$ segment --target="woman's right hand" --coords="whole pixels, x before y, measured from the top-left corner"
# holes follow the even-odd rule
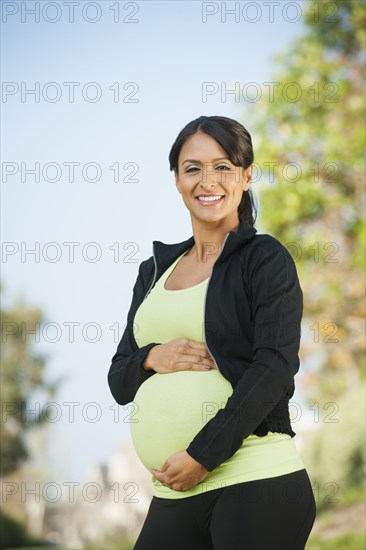
[[[162,374],[176,372],[184,370],[201,371],[216,368],[215,364],[208,351],[204,343],[186,338],[179,338],[170,341],[164,344],[158,344],[150,349],[142,365],[145,371],[149,371],[153,370]]]

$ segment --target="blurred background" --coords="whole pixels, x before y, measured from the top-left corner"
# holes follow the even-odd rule
[[[140,463],[131,444],[129,426],[131,406],[117,406],[108,390],[107,373],[124,328],[140,262],[152,255],[152,240],[175,243],[192,236],[189,214],[177,192],[168,163],[169,150],[182,126],[201,115],[223,115],[239,120],[251,132],[255,153],[255,173],[252,189],[258,204],[257,231],[274,235],[288,248],[296,263],[304,295],[300,370],[290,408],[296,443],[311,478],[319,513],[306,549],[365,549],[365,404],[364,337],[365,229],[364,134],[365,2],[356,0],[274,2],[118,1],[79,2],[1,2],[2,155],[1,410],[1,548],[34,547],[132,549],[152,496],[150,474]]]

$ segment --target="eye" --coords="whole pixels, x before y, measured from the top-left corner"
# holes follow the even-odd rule
[[[191,167],[189,168],[184,172],[189,173],[195,172],[200,169],[197,167]]]
[[[230,170],[231,168],[230,166],[223,164],[221,164],[217,166],[216,169],[223,170]]]

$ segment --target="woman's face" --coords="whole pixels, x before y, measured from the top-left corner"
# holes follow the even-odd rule
[[[215,139],[202,132],[198,132],[186,140],[181,149],[178,161],[179,173],[175,173],[176,186],[193,218],[199,220],[217,222],[225,219],[231,224],[237,224],[239,220],[237,210],[242,198],[243,191],[248,189],[251,181],[252,171],[252,165],[245,170],[241,167],[234,166],[229,159],[225,151]]]

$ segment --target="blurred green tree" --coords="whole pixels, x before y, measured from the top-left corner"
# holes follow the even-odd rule
[[[41,392],[45,396],[51,397],[55,395],[57,383],[50,383],[45,381],[45,372],[46,362],[44,357],[34,352],[32,344],[40,330],[43,321],[40,309],[36,308],[30,308],[22,304],[18,304],[8,311],[1,310],[1,340],[2,354],[0,374],[1,400],[1,408],[2,416],[0,426],[0,439],[1,443],[0,460],[0,477],[7,476],[17,470],[29,457],[29,452],[27,448],[27,434],[31,430],[39,428],[45,421],[41,406],[39,413],[26,414],[26,410],[34,409],[30,403],[35,391]],[[30,334],[33,330],[36,334]]]
[[[365,111],[364,107],[365,55],[365,3],[357,0],[315,1],[306,2],[304,34],[294,42],[289,50],[275,58],[274,76],[266,97],[245,112],[245,125],[252,127],[256,154],[256,177],[251,188],[260,198],[258,219],[264,229],[278,238],[287,248],[296,262],[304,294],[304,317],[301,352],[309,368],[302,373],[305,390],[310,397],[324,403],[337,400],[342,394],[357,387],[364,376],[364,354],[365,350],[364,323],[365,246],[364,211],[365,192],[364,177]],[[255,183],[261,180],[258,191]]]
[[[365,279],[365,228],[364,224],[365,182],[364,148],[365,144],[365,53],[366,5],[358,0],[309,0],[306,4],[304,32],[287,51],[275,58],[271,92],[256,108],[246,109],[247,125],[252,128],[256,155],[257,177],[252,187],[259,197],[259,222],[262,228],[277,237],[287,248],[295,260],[304,294],[304,311],[300,354],[302,362],[301,379],[305,396],[311,406],[318,429],[304,435],[303,459],[309,473],[316,499],[318,512],[329,510],[334,521],[332,525],[335,534],[341,536],[341,547],[325,540],[323,545],[309,543],[309,548],[355,548],[353,535],[361,537],[363,521],[351,528],[347,522],[352,506],[357,514],[358,503],[364,501],[365,457],[364,440],[365,416],[365,312],[364,301]],[[317,518],[318,532],[327,524],[325,515]],[[260,183],[256,192],[256,181]]]

